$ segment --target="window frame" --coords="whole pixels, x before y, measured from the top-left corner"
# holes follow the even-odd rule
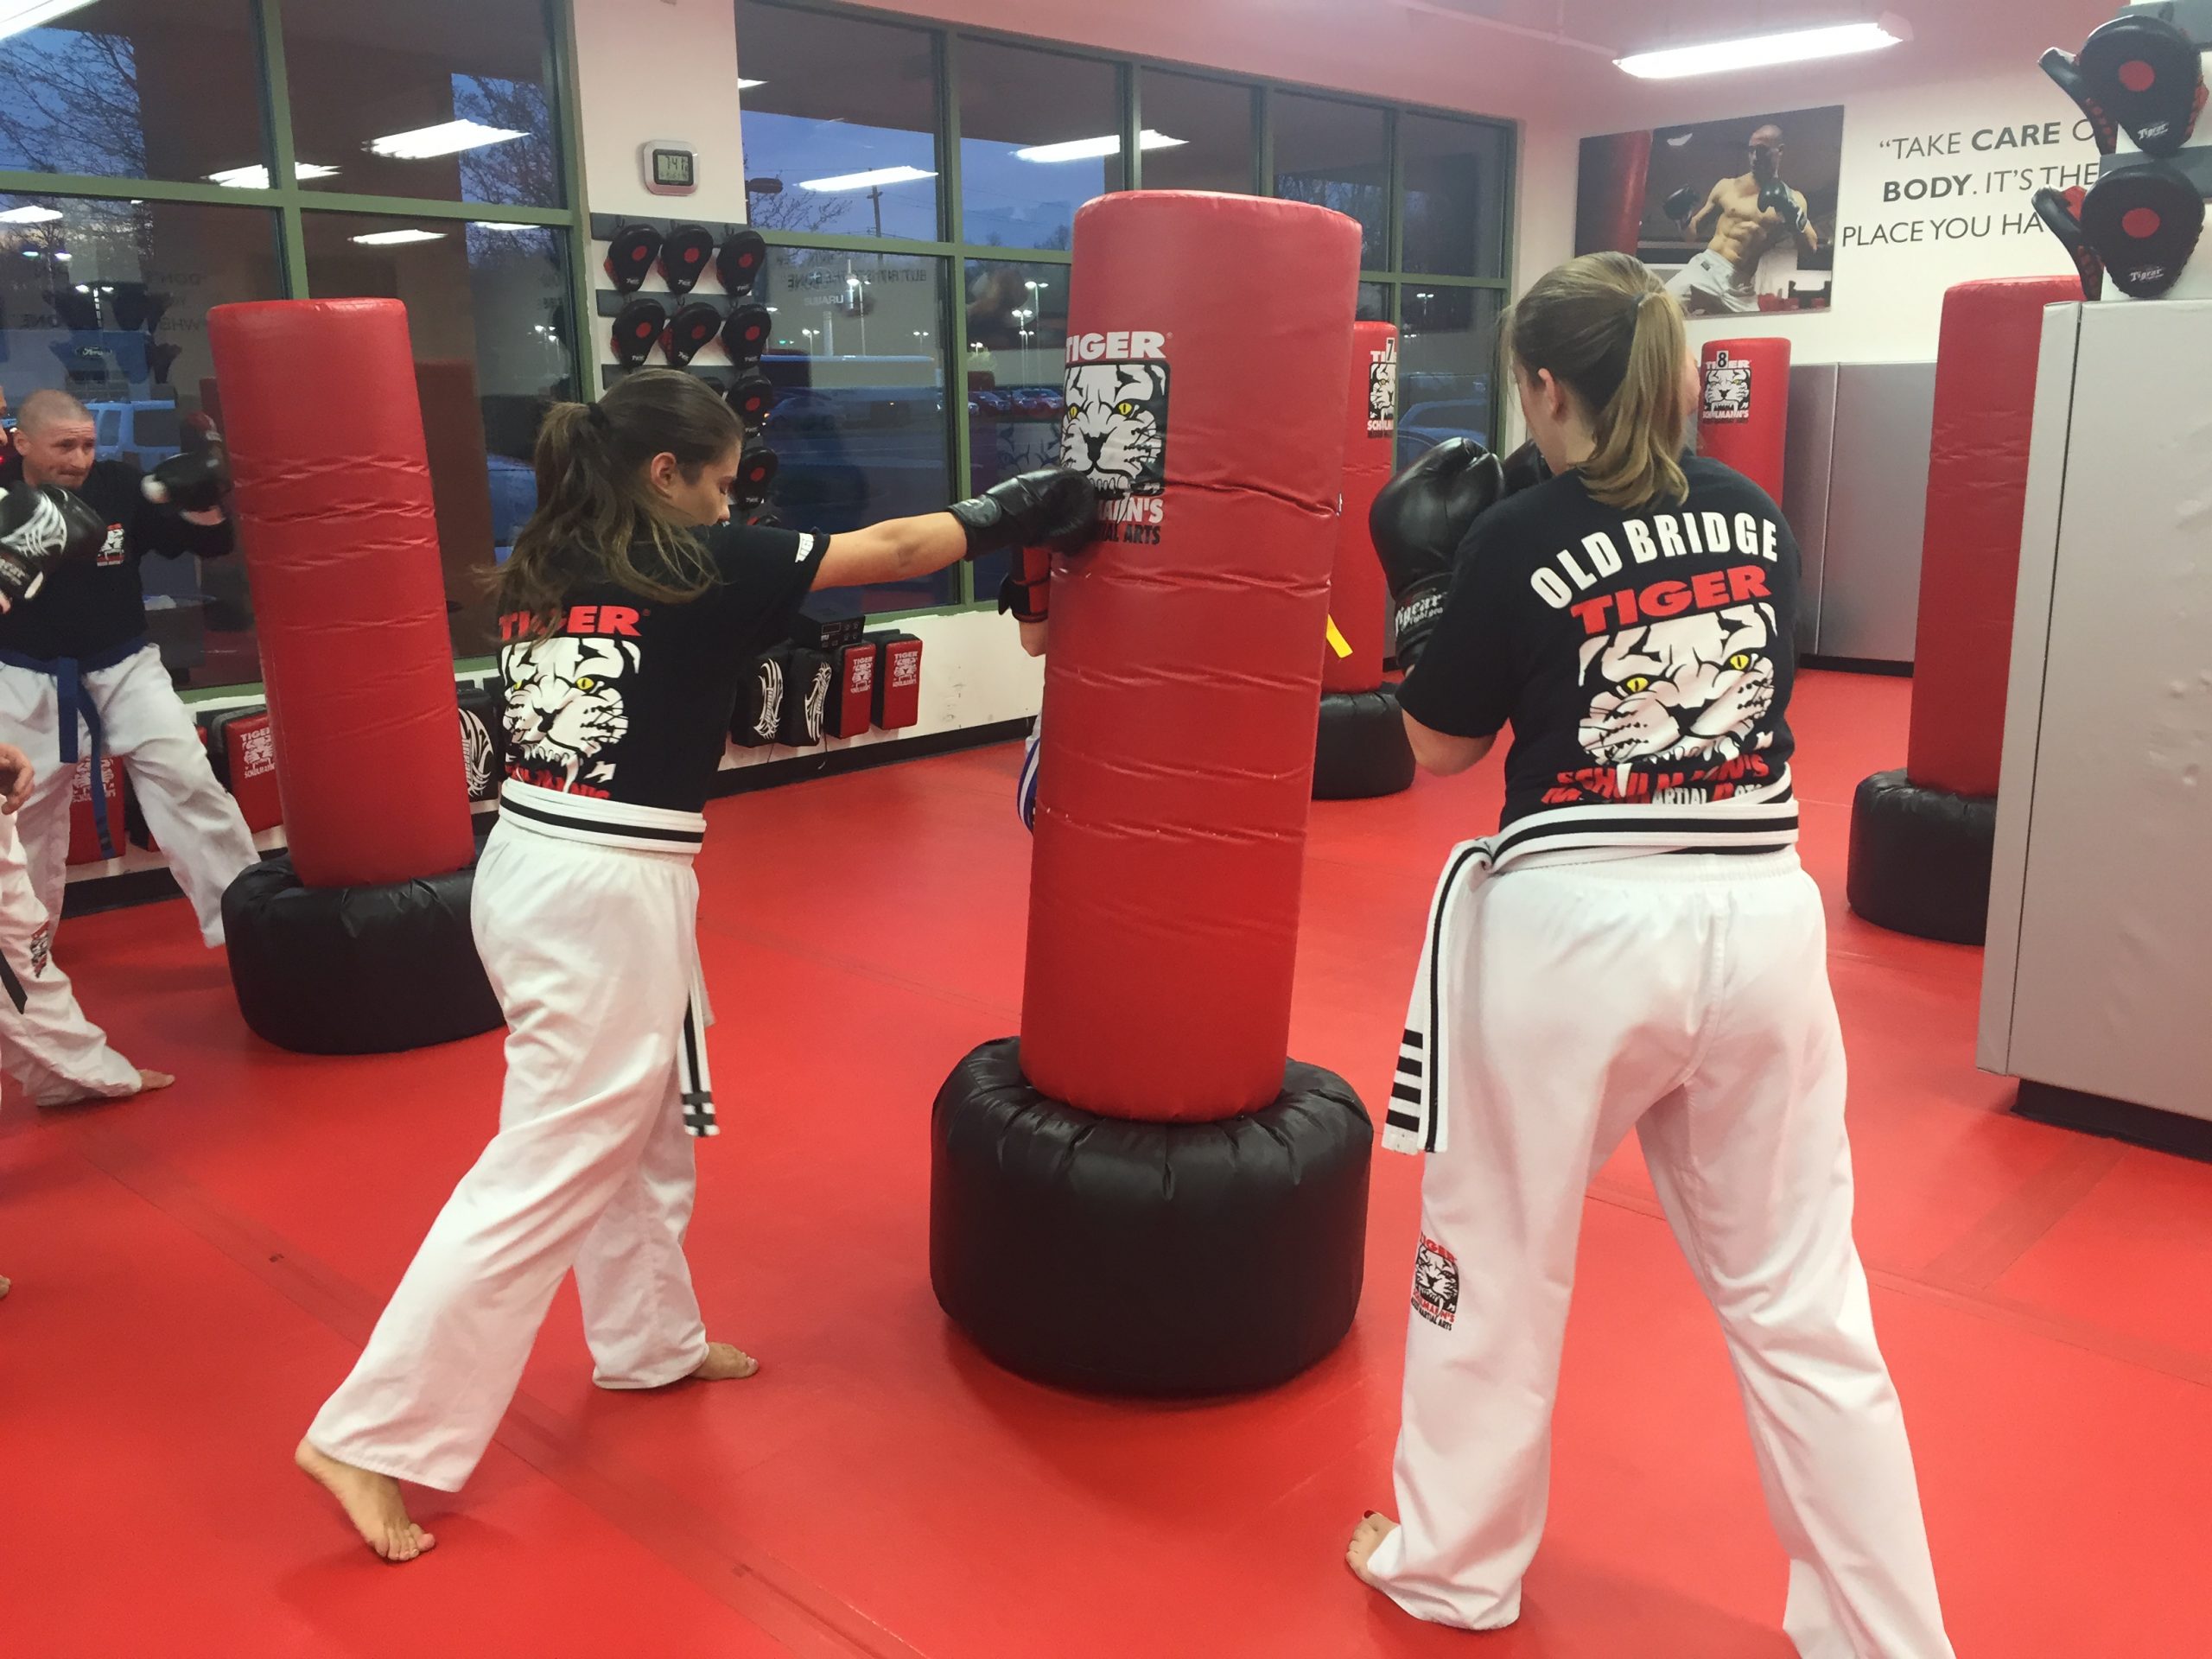
[[[1484,289],[1497,294],[1501,308],[1510,295],[1512,279],[1408,271],[1403,269],[1405,165],[1399,129],[1402,115],[1420,115],[1493,129],[1503,141],[1501,270],[1512,271],[1521,137],[1517,122],[1432,106],[1396,103],[1345,92],[995,29],[951,24],[838,0],[748,0],[753,5],[926,32],[931,36],[940,175],[938,240],[772,231],[762,232],[771,245],[855,252],[900,252],[936,258],[948,264],[944,323],[950,474],[957,492],[972,487],[974,460],[964,365],[964,302],[967,264],[975,260],[1069,265],[1072,254],[1067,251],[995,247],[961,240],[963,224],[959,55],[963,41],[987,42],[1110,65],[1116,69],[1124,189],[1143,189],[1142,84],[1150,71],[1247,90],[1252,105],[1252,194],[1273,197],[1274,102],[1279,93],[1318,99],[1383,113],[1389,167],[1387,269],[1361,270],[1359,282],[1381,285],[1388,294],[1388,321],[1403,328],[1403,287]],[[971,569],[962,565],[954,602],[929,610],[886,614],[880,620],[970,609],[995,602],[995,596],[975,593]],[[1503,349],[1493,348],[1493,397],[1503,371]],[[741,31],[737,44],[741,64],[746,50]]]

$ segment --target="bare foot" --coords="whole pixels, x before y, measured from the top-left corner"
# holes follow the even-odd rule
[[[11,1281],[4,1277],[0,1277],[0,1299],[4,1299],[11,1288]]]
[[[172,1086],[176,1080],[173,1074],[142,1069],[137,1071],[138,1084],[137,1088],[121,1095],[108,1095],[88,1091],[41,1103],[43,1109],[67,1108],[83,1104],[130,1098],[141,1094],[156,1091]]]
[[[365,1543],[381,1558],[393,1564],[410,1560],[435,1546],[435,1537],[413,1522],[407,1514],[397,1480],[343,1463],[325,1454],[302,1439],[295,1453],[296,1465],[336,1498]]]
[[[1396,1522],[1378,1513],[1370,1512],[1363,1520],[1352,1535],[1346,1550],[1346,1563],[1354,1575],[1370,1586],[1380,1589],[1382,1585],[1369,1572],[1369,1563],[1376,1548],[1397,1526]]]
[[[730,1344],[709,1341],[706,1357],[690,1376],[690,1379],[708,1381],[741,1380],[753,1376],[760,1369],[758,1361]]]

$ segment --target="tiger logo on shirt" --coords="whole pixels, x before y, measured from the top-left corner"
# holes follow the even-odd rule
[[[1766,604],[1745,604],[1625,627],[1584,642],[1581,652],[1582,683],[1595,686],[1590,707],[1578,730],[1582,747],[1598,763],[1611,766],[1731,760],[1770,743],[1771,734],[1761,729],[1776,700],[1777,674],[1770,651],[1775,633],[1774,611]]]
[[[630,725],[621,681],[640,665],[639,647],[628,639],[555,636],[514,641],[503,649],[504,721],[512,753],[518,760],[556,769],[564,781],[558,786],[572,790],[580,780],[602,784],[614,777],[615,765],[595,758],[626,736]]]

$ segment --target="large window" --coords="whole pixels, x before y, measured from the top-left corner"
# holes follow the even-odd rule
[[[572,252],[580,226],[560,131],[563,76],[542,0],[481,0],[393,10],[335,0],[95,0],[0,41],[0,401],[15,407],[40,388],[67,389],[92,410],[101,454],[148,467],[221,426],[221,399],[207,346],[206,313],[222,302],[322,295],[395,296],[408,305],[456,652],[470,655],[487,646],[482,580],[534,503],[528,458],[546,394],[574,395]],[[148,627],[173,672],[192,688],[236,686],[260,677],[244,561],[147,560]]]
[[[763,284],[777,328],[766,370],[785,390],[765,434],[783,462],[771,504],[788,524],[837,531],[894,512],[916,511],[1057,458],[1072,227],[1083,203],[1130,187],[1263,194],[1325,205],[1357,219],[1363,232],[1357,315],[1402,325],[1402,453],[1409,454],[1459,432],[1494,441],[1497,321],[1506,287],[1513,137],[1505,124],[912,22],[801,0],[735,0],[743,135],[751,213],[775,251]],[[960,567],[932,581],[857,596],[868,610],[995,601],[1004,557]]]

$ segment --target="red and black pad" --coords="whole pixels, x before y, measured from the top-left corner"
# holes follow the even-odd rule
[[[657,264],[672,295],[689,294],[707,270],[715,247],[711,233],[696,224],[676,226],[663,241]]]
[[[803,748],[817,746],[823,741],[826,709],[832,689],[835,664],[830,653],[795,645],[789,649],[786,684],[775,741],[786,747]]]
[[[873,692],[872,723],[878,728],[888,730],[906,729],[918,723],[924,642],[918,637],[903,632],[868,636],[880,650]]]
[[[672,366],[683,367],[720,332],[723,319],[716,306],[702,301],[693,301],[679,308],[664,332],[662,339],[663,353]]]
[[[2088,192],[2076,186],[2063,193],[2049,188],[2037,190],[2032,200],[2037,214],[2064,246],[2074,261],[2082,285],[2084,299],[2094,301],[2101,299],[2106,270],[2102,260],[2086,238],[2080,218]]]
[[[739,416],[747,434],[757,433],[766,422],[776,402],[777,393],[775,386],[766,376],[756,371],[741,373],[725,395],[727,403]]]
[[[1000,614],[1010,613],[1020,623],[1041,623],[1050,620],[1051,553],[1044,548],[1024,547],[1012,550],[1008,571],[1002,582],[996,600]]]
[[[643,365],[668,326],[668,314],[659,300],[639,297],[625,304],[613,321],[610,342],[612,353],[617,363],[628,369]]]
[[[733,499],[742,505],[754,505],[765,501],[780,467],[777,453],[763,445],[751,442],[742,451],[738,474],[732,488]]]
[[[2118,125],[2111,113],[2102,105],[2085,79],[2077,58],[2055,47],[2045,51],[2039,62],[2044,71],[2075,103],[2092,125],[2094,139],[2101,155],[2110,156],[2117,151]]]
[[[257,708],[221,712],[208,718],[207,729],[212,769],[235,799],[249,830],[257,833],[283,823],[283,810],[276,766],[274,730],[268,711]]]
[[[763,355],[770,337],[773,321],[765,304],[749,302],[734,306],[721,328],[723,347],[733,363],[744,364],[756,361]]]
[[[610,240],[603,266],[619,294],[633,294],[640,288],[659,257],[663,241],[662,233],[650,226],[629,225],[620,227]]]
[[[2082,231],[2115,286],[2133,299],[2156,298],[2171,289],[2190,261],[2204,228],[2205,201],[2198,188],[2178,168],[2155,161],[2106,175],[2089,191],[2082,206]]]
[[[2199,48],[2186,33],[2163,18],[2139,11],[2114,18],[2093,31],[2078,58],[2078,69],[2089,93],[2145,153],[2170,157],[2188,143],[2207,99]]]
[[[878,651],[876,641],[864,639],[841,646],[832,654],[835,664],[832,686],[824,716],[824,728],[830,736],[853,737],[868,730],[872,721]]]
[[[1192,192],[1133,192],[1093,200],[1076,215],[1067,332],[1065,461],[1106,491],[1096,542],[1082,553],[1055,556],[1021,1037],[975,1051],[939,1091],[932,1119],[931,1276],[940,1305],[987,1353],[1025,1371],[1096,1388],[1185,1394],[1264,1386],[1310,1365],[1342,1338],[1357,1300],[1371,1128],[1349,1086],[1287,1063],[1289,1012],[1344,448],[1361,234],[1351,219],[1306,203]],[[1192,270],[1276,272],[1278,280],[1231,289],[1189,280]]]
[[[759,231],[741,229],[730,232],[715,254],[715,265],[721,281],[727,293],[734,297],[750,292],[766,260],[767,245]]]

